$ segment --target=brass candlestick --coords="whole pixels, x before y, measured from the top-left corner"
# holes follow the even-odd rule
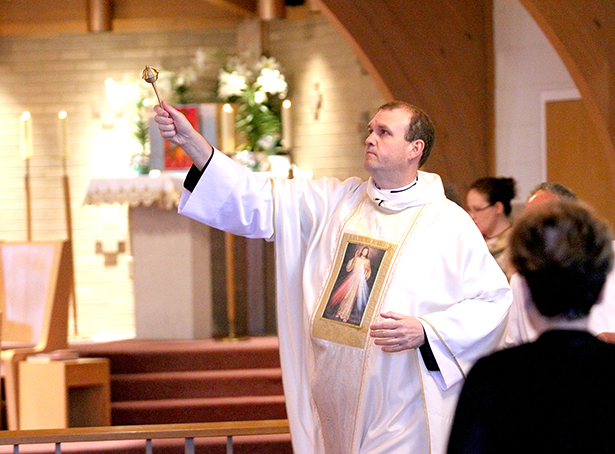
[[[156,68],[150,66],[146,66],[142,73],[142,79],[148,83],[152,84],[160,106],[162,107],[162,102],[157,89],[155,81],[157,81],[159,72]]]

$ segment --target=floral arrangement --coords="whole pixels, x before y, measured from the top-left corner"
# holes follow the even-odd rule
[[[151,85],[146,83],[136,74],[124,75],[122,80],[117,82],[110,78],[105,81],[107,99],[115,111],[121,111],[131,118],[132,128],[131,135],[139,145],[139,149],[132,154],[130,160],[130,166],[139,173],[147,173],[149,169],[150,152],[149,129],[149,120],[152,115],[152,107],[158,102]],[[157,87],[162,99],[173,105],[197,103],[209,101],[215,98],[215,91],[212,87],[216,81],[217,71],[220,65],[219,51],[208,51],[202,47],[197,51],[191,64],[176,71],[170,71],[164,68],[158,67],[159,75],[157,82]]]
[[[134,128],[132,132],[133,137],[139,144],[141,149],[132,155],[130,164],[137,173],[144,174],[149,172],[150,168],[149,164],[150,156],[149,123],[149,118],[148,114],[151,110],[151,107],[146,98],[140,98],[135,101],[135,106],[137,111],[134,122]]]
[[[179,104],[187,104],[209,102],[215,97],[215,93],[212,87],[215,83],[217,70],[223,57],[220,51],[216,50],[208,50],[204,48],[199,48],[196,52],[191,64],[181,68],[175,72],[167,72],[168,79],[173,96],[172,102]],[[158,80],[165,76],[161,75]]]
[[[271,57],[261,56],[256,59],[245,56],[233,56],[228,59],[219,72],[217,92],[219,101],[239,104],[236,127],[245,138],[245,142],[238,147],[239,150],[262,151],[273,154],[280,143],[281,129],[281,104],[287,94],[288,86],[277,61]]]
[[[215,101],[239,104],[235,127],[246,140],[237,147],[249,167],[263,170],[263,164],[257,162],[252,152],[263,152],[274,155],[281,141],[281,105],[287,94],[288,85],[277,61],[271,57],[231,56],[223,63],[225,56],[218,50],[213,51],[200,48],[197,52],[191,64],[176,71],[171,71],[157,66],[159,72],[157,87],[162,98],[170,104],[189,104]],[[139,77],[133,74],[125,76],[119,83],[107,78],[106,85],[107,98],[116,111],[122,110],[132,118],[132,136],[139,145],[139,149],[132,154],[130,164],[138,173],[147,173],[149,169],[150,146],[149,137],[149,120],[152,114],[152,108],[158,101],[152,88]]]

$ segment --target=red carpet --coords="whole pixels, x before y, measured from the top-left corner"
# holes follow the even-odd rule
[[[256,337],[245,340],[226,341],[213,339],[160,341],[126,340],[102,343],[75,342],[70,345],[82,357],[105,357],[111,360],[112,425],[131,425],[267,419],[287,419],[281,376],[277,337]],[[292,454],[289,434],[276,436],[240,437],[234,439],[234,453],[239,454]],[[144,442],[86,443],[64,444],[61,452],[90,454],[99,453],[130,454],[144,452]],[[225,453],[226,439],[196,439],[196,452],[203,454]],[[184,452],[183,440],[154,440],[154,454],[179,454]],[[54,452],[53,447],[22,445],[19,452]],[[0,453],[12,453],[12,447],[0,447]]]
[[[96,344],[76,343],[70,346],[79,352],[79,356],[106,357],[111,361],[112,387],[112,425],[177,423],[286,418],[282,385],[277,337],[257,337],[237,341],[221,341],[212,339],[188,341],[152,341],[130,340]]]

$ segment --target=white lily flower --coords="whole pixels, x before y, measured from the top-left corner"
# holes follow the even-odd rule
[[[223,99],[227,99],[234,96],[241,96],[243,91],[247,88],[247,82],[245,77],[241,75],[236,72],[229,73],[221,70],[219,77],[219,97]]]
[[[286,94],[287,89],[287,85],[283,75],[281,75],[280,71],[276,69],[272,70],[268,68],[262,68],[260,75],[256,80],[257,84],[261,86],[263,91],[272,94]]]

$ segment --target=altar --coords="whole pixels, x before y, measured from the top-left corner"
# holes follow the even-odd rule
[[[158,176],[140,175],[130,178],[92,179],[89,183],[84,203],[94,205],[119,203],[128,205],[130,244],[133,260],[133,274],[136,339],[189,339],[208,338],[213,336],[211,273],[211,244],[209,227],[178,214],[177,207],[183,188],[184,172],[163,172]]]
[[[276,334],[274,246],[264,240],[239,237],[216,230],[177,213],[177,208],[183,189],[185,171],[163,171],[158,174],[142,175],[126,178],[93,179],[89,181],[84,204],[95,205],[119,203],[128,205],[130,247],[133,258],[133,275],[136,339],[196,339],[226,336],[231,331],[238,335],[269,335]],[[291,168],[296,176],[311,178],[311,174],[291,165],[287,156],[271,156],[271,171],[257,173],[262,177],[287,177]],[[228,295],[232,293],[234,323],[229,318]]]

